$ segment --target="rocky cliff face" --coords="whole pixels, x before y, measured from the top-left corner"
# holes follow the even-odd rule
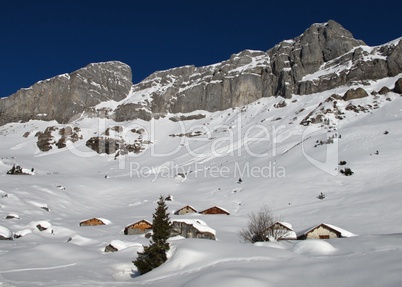
[[[91,64],[70,74],[65,74],[43,81],[37,83],[27,89],[21,89],[14,94],[7,98],[0,100],[0,125],[9,122],[22,120],[27,121],[31,119],[56,120],[61,123],[66,123],[73,117],[80,114],[87,109],[101,102],[111,100],[120,100],[126,97],[131,89],[132,81],[131,68],[125,64],[120,62],[105,62],[101,63]]]
[[[354,39],[351,33],[334,21],[321,24],[314,24],[301,35],[291,40],[283,41],[266,52],[246,50],[232,56],[229,60],[213,65],[202,67],[188,66],[154,73],[142,82],[134,86],[132,92],[128,98],[120,102],[113,114],[120,121],[138,118],[149,119],[154,116],[169,113],[186,113],[198,110],[215,111],[248,104],[262,97],[279,96],[289,99],[293,94],[306,95],[332,89],[344,85],[353,85],[353,83],[379,79],[396,75],[402,72],[402,41],[397,40],[379,47],[368,47],[363,41]]]
[[[245,105],[263,97],[280,96],[289,99],[293,94],[306,95],[333,89],[337,87],[395,76],[402,72],[402,43],[399,39],[378,47],[368,47],[363,41],[354,39],[352,34],[334,21],[321,24],[314,24],[299,36],[291,40],[283,41],[268,51],[258,51],[246,50],[231,56],[229,60],[205,67],[186,66],[154,73],[140,83],[131,87],[131,70],[127,65],[117,62],[93,64],[69,75],[64,75],[36,84],[28,89],[21,90],[5,100],[0,100],[0,124],[14,120],[28,120],[32,118],[55,119],[62,123],[85,111],[90,115],[96,115],[100,112],[119,121],[131,120],[139,118],[146,120],[171,113],[187,113],[197,110],[216,111]],[[112,100],[112,104],[102,103],[107,100]]]

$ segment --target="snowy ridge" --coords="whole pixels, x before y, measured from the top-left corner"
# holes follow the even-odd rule
[[[380,46],[371,47],[366,45],[361,41],[355,40],[350,36],[338,36],[345,41],[345,37],[350,39],[350,49],[328,60],[322,59],[315,60],[323,63],[315,67],[311,66],[307,60],[300,56],[300,52],[307,38],[311,37],[313,29],[324,29],[329,23],[325,23],[310,27],[307,32],[292,40],[283,41],[267,52],[251,50],[245,50],[231,56],[229,60],[203,67],[185,66],[156,72],[140,83],[134,85],[126,98],[118,102],[100,103],[95,109],[107,108],[111,111],[111,115],[124,113],[118,117],[121,121],[139,118],[149,119],[155,116],[163,116],[169,113],[191,112],[195,110],[201,110],[214,111],[243,105],[261,97],[278,96],[289,98],[294,94],[307,95],[338,88],[363,83],[369,80],[380,80],[390,74],[397,74],[396,71],[387,71],[388,67],[393,60],[388,58],[400,43],[400,38]],[[132,109],[136,109],[143,112],[130,114],[124,105],[133,105]],[[347,31],[342,28],[345,35],[349,35]],[[212,102],[215,104],[204,104]],[[261,89],[267,85],[266,89]]]
[[[153,98],[156,95],[160,96],[165,94],[168,90],[174,88],[178,90],[174,94],[180,94],[197,86],[205,85],[206,83],[221,82],[221,78],[216,78],[215,74],[224,72],[226,78],[231,78],[236,77],[243,73],[258,73],[258,68],[264,68],[270,63],[270,59],[269,55],[262,51],[250,50],[245,50],[237,54],[233,54],[229,60],[214,64],[202,67],[186,66],[156,72],[141,82],[134,85],[126,98],[118,102],[114,101],[107,102],[103,102],[94,107],[97,110],[107,108],[114,111],[118,106],[130,104],[138,104],[143,107],[149,109],[152,104]],[[171,97],[169,100],[175,99]]]
[[[378,59],[386,60],[387,58],[382,51],[384,47],[395,46],[399,43],[402,38],[400,38],[379,46],[375,46],[371,47],[366,45],[353,48],[352,50],[345,55],[342,55],[330,61],[325,63],[315,72],[307,75],[302,78],[301,81],[313,81],[318,79],[322,77],[335,76],[333,75],[340,76],[341,72],[345,72],[349,71],[354,67],[360,63],[355,61],[350,60],[345,62],[341,61],[345,56],[350,55],[350,56],[357,52],[355,50],[359,50],[363,51],[362,59],[361,60],[366,62],[371,61]]]

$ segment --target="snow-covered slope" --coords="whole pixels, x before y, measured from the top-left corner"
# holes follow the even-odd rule
[[[391,91],[382,95],[377,93],[384,86],[391,90],[401,75],[394,77],[354,86],[363,88],[368,93],[367,97],[345,101],[341,98],[350,87],[345,86],[307,96],[294,95],[289,99],[270,97],[260,99],[244,106],[215,112],[195,111],[189,114],[171,114],[152,121],[139,120],[119,122],[103,118],[80,118],[64,126],[56,122],[32,121],[24,123],[10,123],[0,127],[0,235],[18,235],[12,240],[0,241],[0,281],[2,286],[130,286],[203,286],[207,284],[229,286],[320,286],[324,284],[331,286],[398,286],[401,282],[402,229],[401,151],[402,96]],[[167,202],[172,219],[200,219],[216,232],[217,240],[172,238],[168,261],[148,274],[139,276],[132,262],[141,246],[149,242],[144,235],[124,235],[124,227],[142,219],[151,220],[160,194],[173,196],[174,200]],[[323,222],[339,227],[359,236],[321,241],[293,241],[252,245],[241,242],[238,233],[247,223],[249,213],[257,210],[263,205],[269,206],[275,216],[291,224],[297,233]],[[133,145],[141,141],[142,147],[138,152],[99,154],[87,146],[88,139],[98,136]],[[204,215],[195,213],[181,216],[172,213],[188,204],[200,211],[216,205],[225,208],[231,215]],[[49,126],[49,151],[38,149],[38,132],[44,132]],[[65,147],[56,145],[68,127],[77,132],[76,140],[66,137]],[[109,224],[99,226],[79,226],[80,221],[98,217]],[[13,165],[19,165],[34,175],[6,175]],[[339,171],[347,167],[355,173],[346,177]],[[109,244],[115,245],[117,252],[103,252]],[[316,198],[321,192],[325,194],[325,200]],[[341,161],[346,161],[346,165],[337,165]]]

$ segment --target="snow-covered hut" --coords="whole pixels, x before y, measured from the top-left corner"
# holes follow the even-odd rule
[[[270,228],[276,240],[296,240],[297,238],[296,232],[293,230],[293,226],[289,223],[285,222],[275,222]]]
[[[308,239],[323,239],[342,238],[351,237],[356,235],[350,232],[336,226],[324,223],[322,223],[309,228],[304,230],[297,233],[297,239],[301,240]]]
[[[79,225],[82,226],[93,226],[106,225],[110,223],[111,222],[107,220],[102,218],[92,218],[80,222]]]
[[[230,215],[230,213],[226,210],[218,206],[214,206],[212,207],[207,209],[199,212],[201,214],[207,214],[211,215],[212,213],[212,215],[217,214],[223,214]]]
[[[152,223],[144,219],[139,221],[138,221],[129,225],[130,226],[125,227],[124,232],[125,235],[134,235],[143,234],[151,231],[152,229]]]
[[[170,236],[176,236],[180,235],[186,238],[196,238],[216,240],[216,234],[215,230],[209,227],[204,221],[198,219],[192,220],[194,219],[177,219],[172,221],[172,227]]]
[[[175,215],[182,215],[190,213],[195,213],[198,211],[195,208],[190,205],[187,205],[179,209],[174,212]]]

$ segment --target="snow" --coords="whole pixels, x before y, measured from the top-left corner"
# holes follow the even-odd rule
[[[95,106],[95,108],[96,110],[107,109],[115,110],[119,105],[120,103],[116,101],[112,100],[110,100],[108,101],[102,102]]]
[[[272,241],[274,242],[267,241],[265,242],[255,242],[253,245],[257,247],[262,247],[273,248],[282,249],[286,250],[288,248],[282,244],[278,242]]]
[[[143,102],[146,100],[150,101],[151,99],[150,95],[152,95],[152,93],[157,91],[160,90],[161,86],[157,85],[159,86],[155,86],[138,91],[131,91],[127,99],[126,99],[121,103],[125,104],[134,103]]]
[[[33,233],[32,229],[31,228],[28,228],[15,232],[15,235],[18,237],[22,237],[27,235]]]
[[[110,242],[110,246],[111,245],[117,249],[118,251],[131,247],[137,247],[142,248],[142,245],[137,243],[128,242],[124,242],[120,240],[113,240]]]
[[[301,81],[311,81],[325,76],[334,74],[339,75],[341,74],[339,73],[345,70],[350,70],[352,66],[352,61],[348,61],[348,62],[342,65],[338,64],[339,65],[331,65],[328,63],[324,63],[322,67],[315,72],[311,74],[309,74],[303,77]],[[332,62],[336,60],[332,60],[331,62]]]
[[[49,233],[53,233],[52,224],[49,222],[44,220],[40,220],[38,221],[33,221],[28,224],[28,226],[32,231],[36,231]],[[40,228],[46,229],[42,231],[41,231]]]
[[[346,55],[342,55],[325,63],[316,71],[303,77],[301,81],[312,81],[334,74],[339,76],[341,72],[347,71],[352,69],[353,65],[351,60],[343,64],[333,64],[338,62],[340,58],[344,57]],[[363,61],[372,61],[378,59],[382,60],[386,60],[388,57],[380,53],[380,48],[389,45],[397,45],[401,38],[390,42],[384,45],[371,47],[365,45],[357,46],[347,53],[352,54],[356,52],[356,50],[363,50]]]
[[[316,240],[310,239],[312,240],[307,240],[298,242],[293,246],[292,251],[298,254],[317,255],[326,255],[334,253],[336,250],[331,244],[323,240]]]
[[[264,98],[246,106],[217,112],[202,112],[206,118],[173,123],[168,117],[148,122],[138,120],[119,123],[107,119],[79,118],[72,125],[80,127],[84,139],[59,150],[55,149],[46,153],[38,150],[35,136],[24,138],[23,133],[41,131],[49,126],[64,127],[56,122],[34,121],[7,124],[0,127],[0,203],[1,233],[17,235],[12,241],[0,241],[0,286],[163,286],[167,287],[216,285],[227,286],[323,286],[399,286],[401,282],[402,231],[401,152],[402,97],[392,92],[384,96],[370,94],[386,86],[392,89],[399,76],[370,82],[364,87],[370,96],[363,99],[352,100],[352,104],[364,106],[377,104],[378,108],[359,113],[344,110],[349,102],[337,101],[346,119],[336,121],[332,114],[325,114],[331,121],[331,126],[341,137],[337,141],[335,162],[325,160],[330,145],[314,146],[317,140],[327,139],[329,126],[304,127],[299,124],[309,113],[334,106],[324,102],[334,93],[341,95],[351,87],[342,87],[329,91],[306,96],[294,95],[282,109],[274,106],[283,100],[279,98]],[[166,202],[169,212],[190,204],[200,210],[213,206],[223,206],[230,211],[231,216],[192,214],[185,214],[185,221],[215,232],[218,240],[173,238],[169,240],[171,246],[166,263],[141,277],[132,262],[149,240],[143,235],[124,235],[123,229],[133,222],[152,217],[159,195],[173,195],[175,200]],[[268,205],[276,217],[290,224],[297,233],[319,222],[329,222],[333,228],[341,227],[344,238],[321,240],[266,242],[252,244],[241,242],[238,231],[247,226],[248,215],[259,210],[262,205]],[[116,125],[123,125],[123,137],[133,128],[142,127],[153,143],[140,154],[132,154],[114,159],[114,155],[98,155],[84,145],[90,137]],[[36,170],[33,176],[5,175],[15,163]],[[103,226],[79,227],[82,219],[97,217],[110,224]],[[355,174],[347,177],[338,172],[340,160],[345,160]],[[173,137],[168,135],[202,131],[199,137]],[[118,252],[105,253],[104,248],[111,243]],[[17,220],[5,220],[6,215],[14,213],[21,217]],[[186,174],[186,181],[175,180],[178,173]],[[183,220],[183,216],[170,214],[172,220]],[[321,191],[327,195],[323,201],[316,198]],[[335,174],[328,173],[321,168],[329,167]],[[39,232],[38,224],[49,229]]]
[[[324,223],[327,227],[328,226],[333,229],[341,233],[341,237],[351,237],[356,236],[358,235],[353,233],[336,226],[330,224]]]
[[[4,226],[0,226],[0,236],[6,238],[12,238],[12,234],[13,234],[11,230],[8,228]]]
[[[280,224],[284,226],[290,230],[293,230],[293,228],[292,224],[291,224],[287,222],[277,222]]]

